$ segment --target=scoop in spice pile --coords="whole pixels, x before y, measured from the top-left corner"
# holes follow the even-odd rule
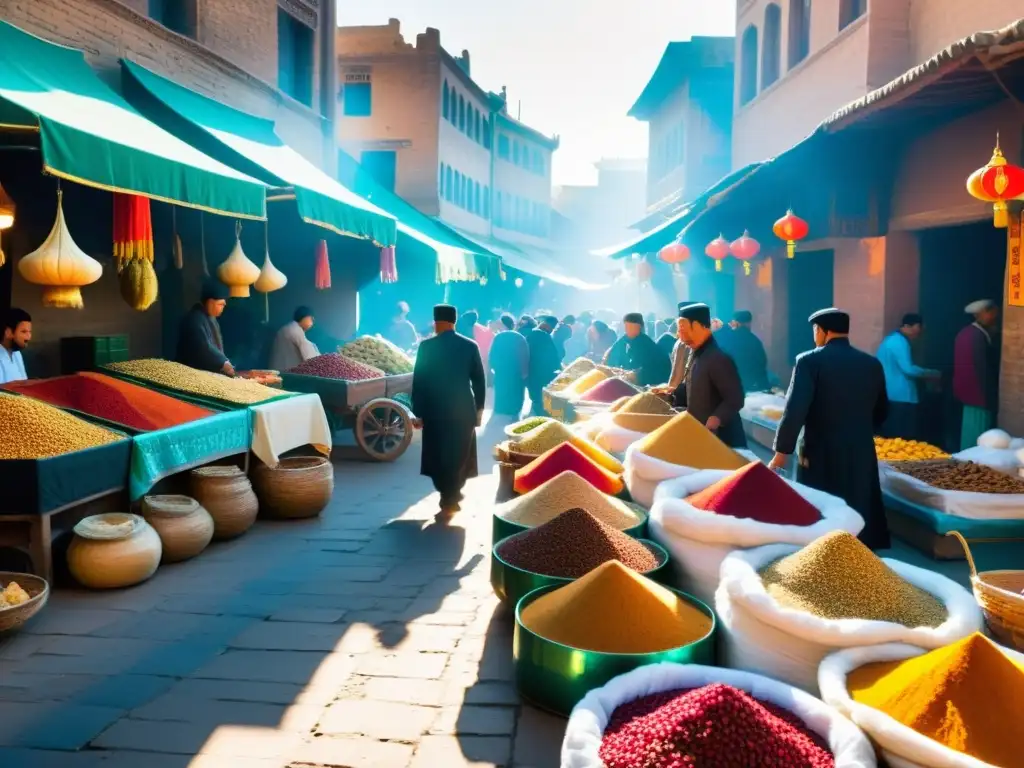
[[[606,768],[735,768],[778,766],[782,768],[833,768],[835,760],[823,738],[811,731],[793,714],[771,703],[759,700],[745,692],[721,683],[714,683],[697,689],[668,691],[642,697],[614,709],[597,753]]]
[[[624,486],[621,476],[612,473],[600,466],[573,444],[566,442],[552,448],[515,472],[514,477],[514,491],[521,494],[531,491],[565,471],[571,471],[583,478],[601,492],[610,495],[617,495],[623,490]]]
[[[906,660],[867,664],[852,671],[847,678],[847,687],[853,700],[878,710],[940,744],[1000,768],[1021,768],[1024,764],[1024,752],[1012,734],[1019,734],[1024,720],[1024,671],[987,638],[976,633],[955,643]]]
[[[949,459],[949,454],[926,442],[899,438],[884,438],[875,436],[874,441],[877,459],[884,461],[917,461],[943,459]]]
[[[585,510],[576,508],[562,513],[543,525],[508,538],[497,549],[498,555],[509,564],[532,573],[555,577],[574,579],[581,577],[609,560],[616,560],[638,573],[647,573],[661,565],[658,556],[637,540],[602,522]]]
[[[32,597],[15,581],[10,581],[3,590],[0,590],[0,609],[15,607],[29,601]]]
[[[601,521],[619,530],[624,530],[638,525],[645,519],[622,501],[601,492],[583,478],[571,471],[565,471],[532,491],[497,506],[495,514],[508,521],[532,528],[546,523],[565,511],[579,507],[585,509]]]
[[[712,513],[777,525],[811,526],[821,520],[821,513],[786,482],[760,462],[755,461],[686,499],[691,506]]]
[[[689,413],[684,412],[675,416],[668,422],[634,444],[636,450],[648,456],[672,464],[700,469],[738,469],[746,465],[749,461],[724,444],[721,440]]]
[[[352,381],[360,381],[381,378],[385,376],[384,372],[380,369],[346,357],[338,353],[329,353],[311,358],[292,369],[292,373],[332,379]]]
[[[759,571],[767,593],[783,606],[806,612],[825,619],[866,619],[901,624],[910,628],[923,627],[937,627],[947,620],[949,614],[942,602],[926,591],[909,583],[889,567],[854,536],[846,531],[834,531],[823,536],[796,552],[771,564]]]
[[[578,399],[580,395],[587,390],[608,378],[607,374],[595,368],[587,372],[562,389],[560,394],[571,399]]]
[[[563,443],[570,442],[596,463],[615,474],[620,474],[624,471],[621,463],[608,453],[593,443],[575,434],[560,422],[551,420],[531,431],[512,445],[515,450],[524,454],[538,456]]]
[[[36,459],[56,456],[123,440],[122,436],[67,413],[55,407],[31,398],[8,394],[0,394],[0,460],[15,459]]]
[[[539,416],[537,417],[531,417],[511,425],[510,430],[513,434],[520,435],[527,433],[547,422],[553,420],[548,417]]]
[[[1009,495],[1014,494],[1024,494],[1024,481],[984,465],[974,463],[951,460],[936,463],[920,464],[913,462],[892,463],[892,467],[901,473],[915,478],[935,488],[942,490]]]
[[[672,407],[664,400],[656,395],[648,392],[644,392],[635,395],[631,397],[616,410],[617,413],[628,414],[646,414],[671,415],[674,413]]]
[[[653,653],[689,645],[707,636],[712,627],[711,619],[704,612],[672,591],[634,572],[617,560],[611,560],[597,567],[578,580],[539,597],[521,611],[522,624],[540,637],[578,649],[607,653]]]
[[[636,387],[619,377],[612,377],[600,382],[582,393],[580,400],[584,402],[605,403],[612,403],[621,398],[631,396],[639,391]]]

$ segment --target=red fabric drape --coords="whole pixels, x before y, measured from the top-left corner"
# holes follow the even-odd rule
[[[135,260],[144,260],[153,263],[154,253],[151,207],[149,198],[129,194],[115,193],[113,197],[113,253],[118,272],[129,262]]]

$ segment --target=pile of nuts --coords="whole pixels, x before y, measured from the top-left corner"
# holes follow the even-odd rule
[[[115,363],[106,366],[109,370],[152,383],[162,387],[202,397],[207,397],[244,405],[252,405],[282,396],[282,392],[251,381],[198,370],[175,362],[157,359],[141,359]]]
[[[338,353],[328,353],[311,358],[292,369],[291,373],[338,380],[358,381],[382,378],[386,375],[382,370],[347,357]]]
[[[1024,481],[984,465],[974,463],[974,462],[949,461],[920,464],[913,462],[892,463],[893,468],[900,472],[941,490],[1008,495],[1013,494],[1024,494]]]

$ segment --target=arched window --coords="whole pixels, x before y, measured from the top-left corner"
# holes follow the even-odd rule
[[[765,89],[777,81],[780,75],[781,45],[781,9],[777,3],[770,3],[765,10],[762,42],[761,75],[761,90]]]
[[[450,94],[446,79],[443,83],[442,100],[442,114],[445,120],[449,120],[450,100]]]
[[[789,0],[789,17],[788,32],[789,36],[788,55],[788,65],[791,69],[809,56],[810,48],[811,0]]]
[[[483,186],[483,196],[482,203],[483,217],[486,219],[490,219],[490,188],[487,186]]]
[[[744,30],[741,40],[740,82],[739,87],[741,105],[748,103],[754,99],[757,94],[758,48],[758,31],[755,25],[750,25]]]
[[[480,143],[482,139],[481,132],[482,134],[481,125],[481,115],[478,110],[474,110],[474,140],[478,143]]]
[[[502,227],[504,223],[503,206],[503,195],[499,190],[496,195],[494,214],[495,224],[497,226]]]
[[[481,185],[477,182],[473,182],[474,190],[474,212],[480,216],[482,212]]]
[[[490,150],[491,148],[491,125],[488,117],[484,117],[482,126],[483,144],[484,148]]]
[[[450,165],[445,168],[445,199],[450,202],[452,202],[454,193],[453,170]]]
[[[459,93],[458,104],[458,126],[460,130],[464,132],[466,128],[466,104],[463,96]]]
[[[439,196],[443,199],[445,192],[445,169],[446,167],[444,163],[441,162],[439,172]]]
[[[463,176],[459,171],[455,171],[455,205],[462,207],[463,203]]]
[[[840,9],[839,30],[842,30],[859,18],[865,14],[866,10],[867,0],[841,0]]]

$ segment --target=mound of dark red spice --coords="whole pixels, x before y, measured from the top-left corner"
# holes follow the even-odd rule
[[[697,689],[669,691],[640,698],[616,708],[605,731],[598,755],[608,768],[834,768],[835,760],[821,737],[813,733],[792,713],[725,684],[715,683]]]
[[[497,551],[500,557],[508,563],[523,570],[548,576],[573,579],[581,577],[609,560],[617,560],[627,567],[641,573],[649,572],[661,564],[658,557],[641,543],[622,532],[602,522],[586,510],[576,508],[561,513],[547,523],[512,537],[501,544]]]
[[[755,520],[766,524],[809,526],[821,521],[821,513],[784,480],[759,461],[754,461],[685,500],[697,509],[738,518]]]
[[[380,378],[385,375],[383,371],[337,353],[328,353],[305,361],[290,371],[296,374],[351,381],[357,381]]]

